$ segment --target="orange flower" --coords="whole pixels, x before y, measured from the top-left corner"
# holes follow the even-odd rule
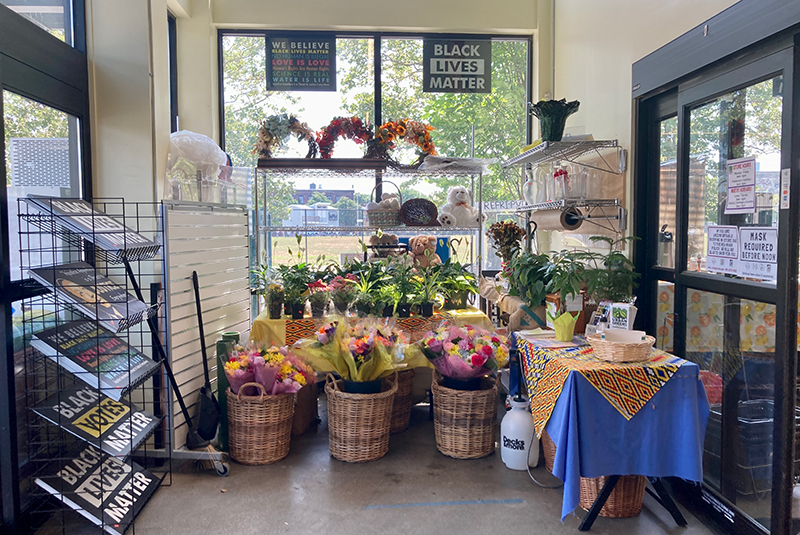
[[[775,326],[776,322],[776,316],[775,313],[763,314],[763,319],[766,325],[771,326]]]
[[[765,326],[763,325],[758,325],[755,330],[756,335],[765,335],[767,334],[767,330]]]
[[[700,327],[696,326],[692,326],[690,330],[690,334],[693,336],[699,336],[701,335],[701,331]]]
[[[693,292],[691,296],[691,302],[700,302],[702,298],[699,292]]]
[[[669,333],[669,329],[665,326],[660,326],[657,332],[659,336],[667,336]]]
[[[698,319],[700,324],[704,327],[705,327],[709,326],[711,322],[711,318],[710,316],[706,314],[701,314]]]
[[[669,295],[667,292],[663,291],[659,294],[659,302],[668,302],[669,300]]]

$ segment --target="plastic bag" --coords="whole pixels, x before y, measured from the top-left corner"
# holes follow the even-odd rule
[[[227,156],[212,139],[204,135],[182,130],[171,134],[170,139],[170,150],[167,165],[168,174],[181,158],[193,163],[204,177],[216,177],[219,172],[219,167],[228,164]]]
[[[455,158],[427,156],[419,167],[419,171],[428,171],[430,172],[443,170],[454,171],[459,171],[469,173],[487,173],[489,165],[498,162],[495,158],[486,159],[472,158]]]

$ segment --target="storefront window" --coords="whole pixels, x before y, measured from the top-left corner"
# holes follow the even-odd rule
[[[675,254],[676,205],[677,191],[677,116],[660,122],[660,143],[659,147],[660,167],[659,196],[659,204],[658,245],[658,256],[656,260],[657,265],[667,268],[675,268]]]
[[[73,45],[72,24],[72,2],[61,0],[38,0],[34,2],[27,0],[0,0],[0,4],[7,6],[11,10],[27,19],[48,33],[69,44]]]

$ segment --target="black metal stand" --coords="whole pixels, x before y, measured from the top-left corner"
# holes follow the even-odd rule
[[[670,513],[678,526],[684,527],[688,524],[675,503],[669,495],[662,481],[658,478],[648,478],[655,491],[655,493],[648,488],[645,489],[652,497]],[[589,531],[605,503],[618,482],[621,476],[617,475],[613,475],[608,477],[603,487],[579,527],[579,531]]]

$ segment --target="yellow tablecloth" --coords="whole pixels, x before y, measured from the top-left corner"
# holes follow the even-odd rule
[[[282,346],[293,343],[302,338],[313,336],[315,332],[323,323],[324,319],[305,318],[296,320],[285,316],[280,319],[269,319],[268,310],[264,309],[255,319],[250,332],[250,340],[261,344]],[[487,315],[476,308],[471,307],[466,309],[443,311],[429,318],[424,318],[420,316],[413,316],[409,318],[395,318],[398,326],[405,332],[411,343],[417,341],[428,331],[437,328],[443,321],[448,324],[460,326],[467,325],[473,325],[489,330],[495,330]]]

